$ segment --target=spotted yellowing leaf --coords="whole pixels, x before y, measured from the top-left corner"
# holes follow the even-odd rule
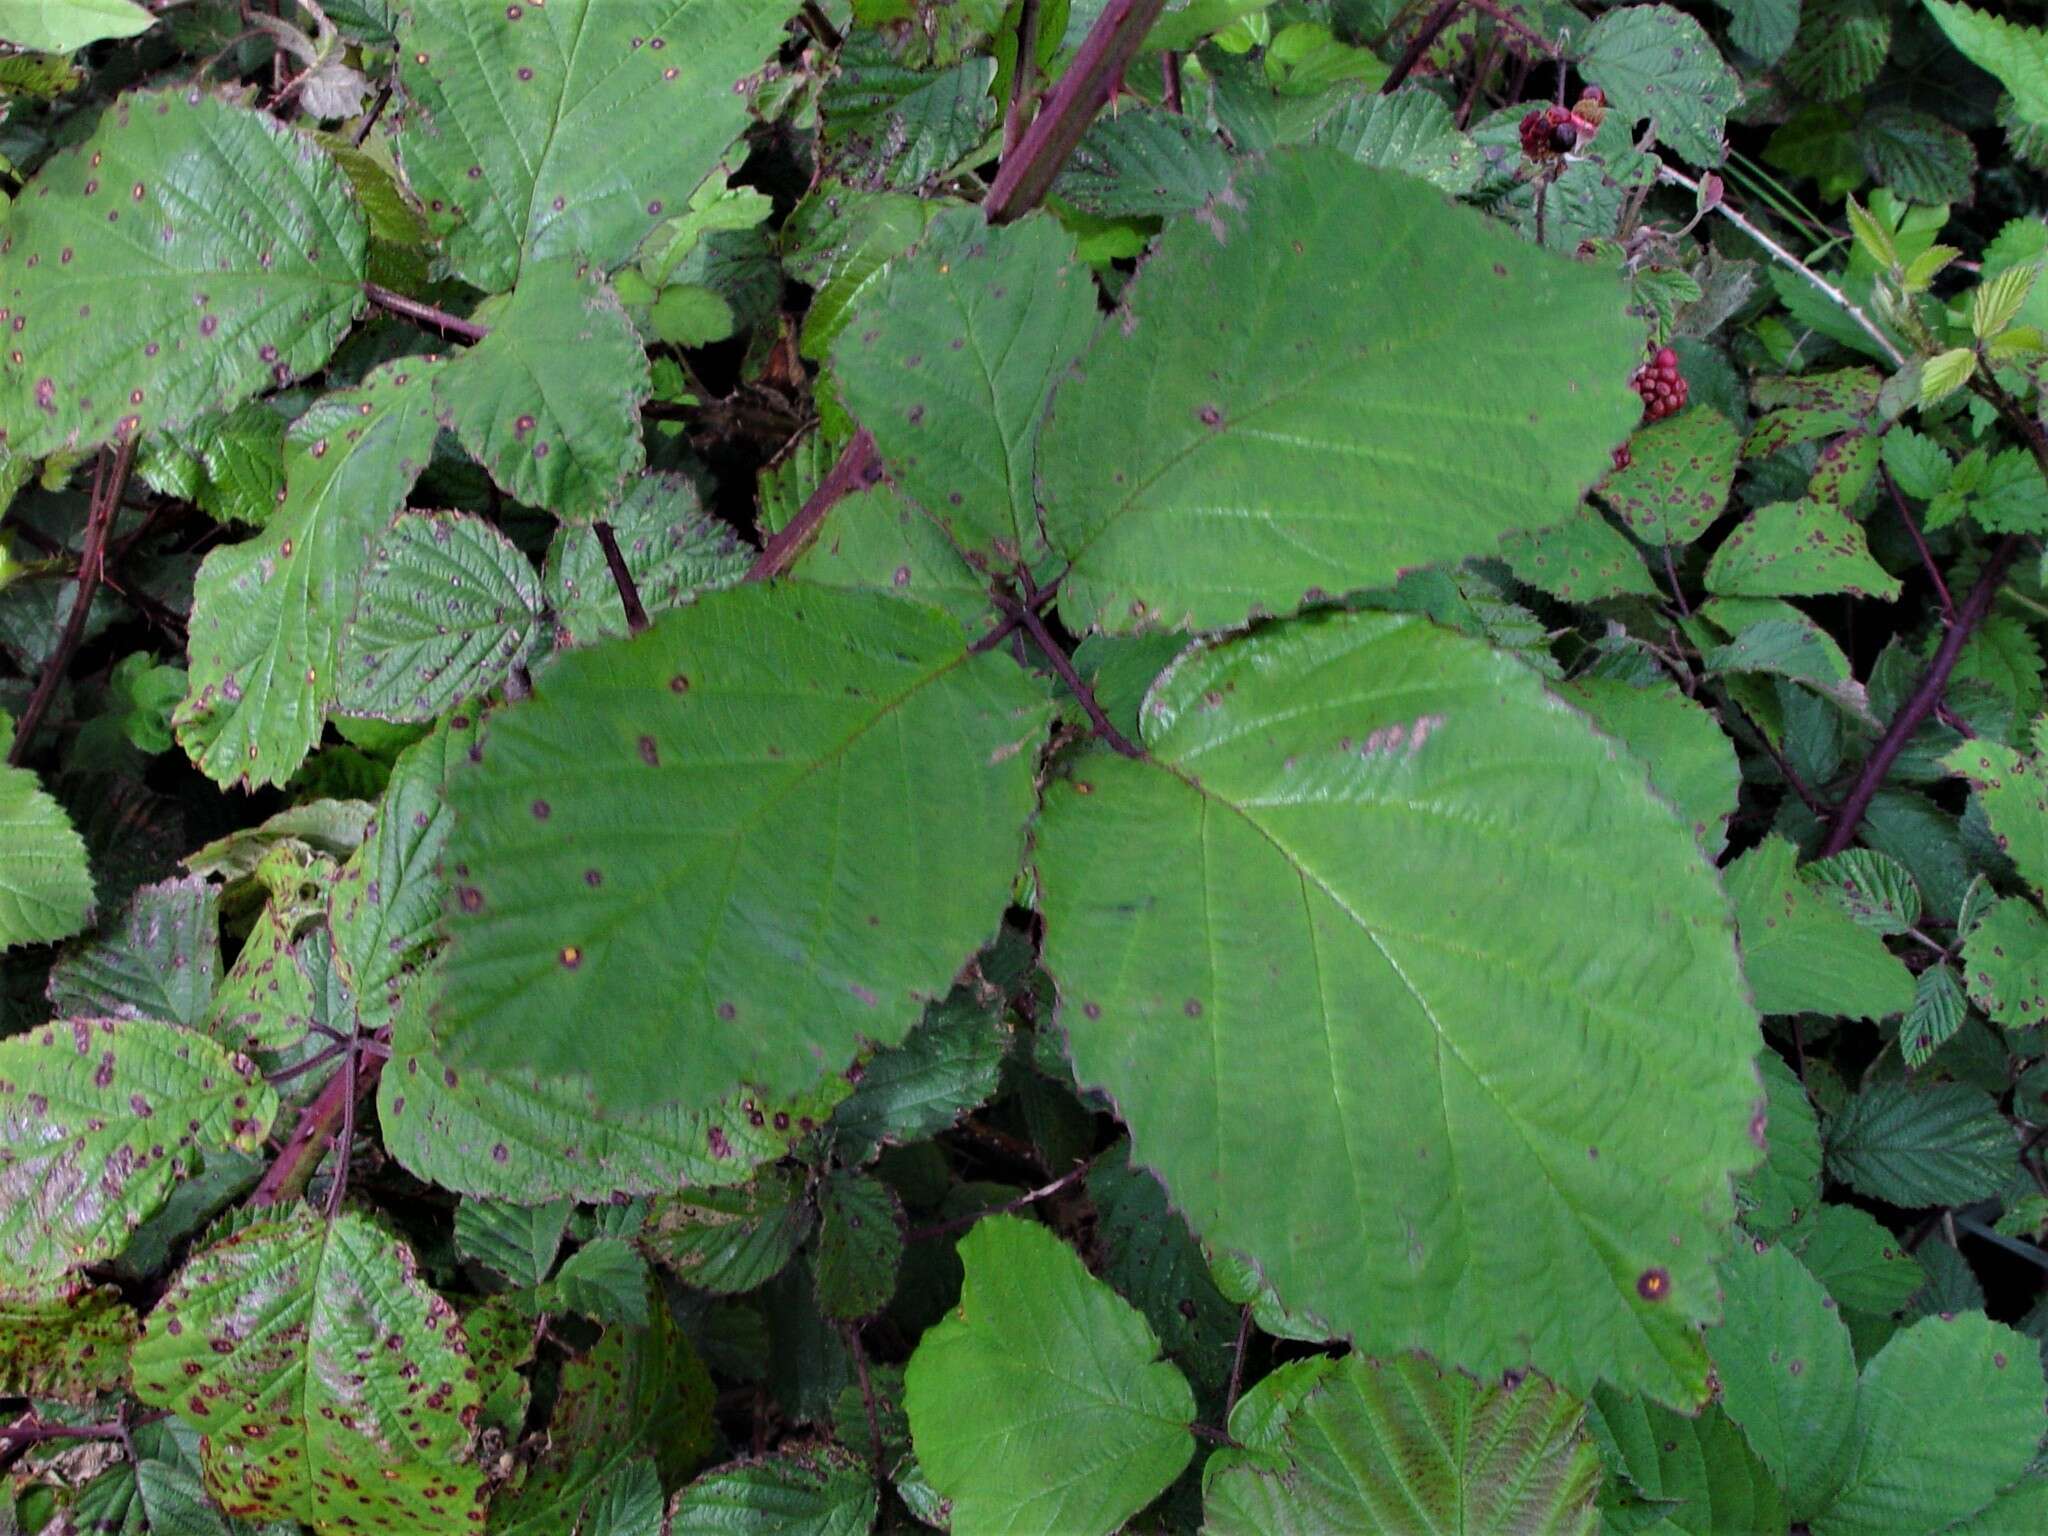
[[[205,1487],[225,1512],[243,1518],[304,1521],[318,1531],[430,1536],[483,1530],[482,1475],[470,1456],[480,1397],[466,1342],[452,1307],[418,1278],[412,1252],[367,1218],[345,1213],[330,1221],[301,1208],[254,1223],[192,1257],[148,1319],[134,1353],[135,1391],[144,1401],[172,1411],[204,1434]]]
[[[119,1253],[129,1234],[210,1151],[258,1151],[278,1103],[250,1062],[181,1027],[138,1019],[77,1020],[54,1024],[0,1041],[0,1284],[24,1285]]]
[[[1359,614],[1305,620],[1188,653],[1153,687],[1142,713],[1147,759],[1091,755],[1050,788],[1036,848],[1051,968],[1078,1078],[1109,1092],[1132,1131],[1134,1161],[1153,1167],[1204,1242],[1254,1256],[1286,1305],[1315,1311],[1374,1353],[1418,1347],[1482,1374],[1531,1365],[1578,1389],[1605,1377],[1674,1403],[1698,1400],[1707,1375],[1696,1324],[1718,1308],[1712,1262],[1733,1211],[1728,1180],[1758,1159],[1756,1031],[1724,898],[1691,828],[1652,787],[1641,765],[1597,734],[1518,661],[1409,617]],[[1617,1062],[1628,1062],[1629,1093],[1608,1086]]]
[[[191,421],[319,368],[363,306],[367,233],[346,177],[320,146],[269,117],[192,88],[126,95],[107,110],[92,137],[51,157],[0,220],[0,422],[13,452],[41,455]]]

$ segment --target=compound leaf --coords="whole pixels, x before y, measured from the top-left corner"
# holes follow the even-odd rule
[[[1003,655],[967,655],[959,627],[932,609],[882,596],[753,586],[707,595],[627,643],[568,653],[537,681],[534,699],[493,716],[478,769],[455,777],[457,904],[438,1037],[453,1064],[584,1075],[605,1098],[637,1105],[680,1097],[701,1108],[746,1083],[785,1094],[850,1061],[861,1040],[896,1043],[993,930],[1009,891],[1033,794],[1031,752],[1048,715],[1043,693]],[[594,1008],[616,1023],[604,1051],[591,1052],[585,1022]]]
[[[73,1267],[112,1257],[204,1153],[220,1149],[259,1150],[277,1106],[276,1096],[245,1058],[230,1055],[205,1037],[174,1026],[137,1019],[77,1019],[0,1040],[0,1283],[18,1284],[52,1278]]]
[[[1495,550],[1507,532],[1555,525],[1569,515],[1641,410],[1625,383],[1641,348],[1610,281],[1586,267],[1546,254],[1446,203],[1434,188],[1320,148],[1282,150],[1244,172],[1206,211],[1170,224],[1114,316],[1053,396],[1038,463],[1047,537],[1057,553],[1074,561],[1059,600],[1074,627],[1217,627],[1259,611],[1291,612],[1310,594],[1386,585],[1409,567]],[[1532,394],[1508,382],[1540,371],[1545,385]],[[1245,302],[1217,305],[1216,293],[1248,296]]]
[[[1318,1358],[1283,1367],[1251,1389],[1232,1412],[1229,1428],[1241,1447],[1215,1453],[1203,1472],[1205,1531],[1220,1536],[1397,1530],[1447,1536],[1451,1533],[1541,1532],[1546,1536],[1589,1536],[1601,1528],[1594,1502],[1601,1481],[1600,1456],[1582,1429],[1584,1406],[1538,1376],[1512,1386],[1486,1386],[1413,1355],[1382,1362],[1354,1354],[1339,1360]]]
[[[480,1398],[454,1309],[419,1280],[411,1252],[366,1218],[344,1212],[330,1221],[301,1208],[254,1223],[192,1257],[146,1322],[134,1354],[135,1390],[144,1401],[171,1410],[204,1433],[206,1488],[231,1516],[305,1521],[320,1532],[463,1533],[480,1529],[483,1476],[469,1456]]]
[[[1311,619],[1187,654],[1154,686],[1143,714],[1148,760],[1091,756],[1052,789],[1037,845],[1047,949],[1078,1078],[1116,1098],[1140,1161],[1156,1169],[1204,1242],[1255,1254],[1288,1306],[1314,1310],[1374,1352],[1418,1346],[1482,1373],[1531,1364],[1575,1388],[1605,1377],[1691,1403],[1706,1381],[1695,1324],[1716,1307],[1711,1258],[1732,1210],[1727,1178],[1756,1162],[1755,1031],[1720,889],[1691,832],[1650,789],[1642,769],[1590,730],[1519,662],[1412,618],[1359,613]],[[1594,1091],[1620,1060],[1631,1063],[1629,1095]],[[1563,899],[1582,920],[1561,926],[1541,914]]]
[[[417,0],[405,9],[399,40],[400,80],[409,106],[396,145],[406,178],[429,212],[457,275],[489,292],[510,289],[532,262],[576,255],[615,270],[665,218],[679,213],[747,122],[749,97],[735,88],[768,60],[795,6],[779,0],[564,0],[508,6],[460,0]]]
[[[194,88],[132,94],[109,106],[89,140],[53,155],[0,219],[0,413],[11,452],[38,456],[177,427],[321,367],[364,303],[366,229],[345,176],[323,149],[273,119]]]
[[[2016,1167],[2016,1146],[2009,1126],[1984,1091],[1959,1082],[1910,1083],[1877,1082],[1850,1100],[1827,1128],[1827,1162],[1830,1174],[1869,1197],[1908,1207],[1967,1203],[2002,1189]]]
[[[1001,1531],[1018,1536],[1107,1536],[1169,1485],[1193,1455],[1194,1397],[1178,1368],[1159,1359],[1159,1343],[1141,1314],[1087,1272],[1078,1255],[1037,1222],[998,1214],[980,1221],[957,1246],[966,1274],[958,1308],[924,1334],[905,1372],[905,1399],[915,1452],[926,1480],[952,1502],[952,1528],[962,1536]]]

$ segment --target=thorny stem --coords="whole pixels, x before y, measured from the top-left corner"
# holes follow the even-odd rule
[[[1918,525],[1888,468],[1880,464],[1879,471],[1882,479],[1936,592],[1944,622],[1953,623],[1956,616],[1950,591],[1927,546]]]
[[[32,1410],[12,1424],[0,1426],[0,1475],[4,1475],[38,1444],[62,1440],[105,1441],[119,1443],[131,1464],[139,1464],[131,1436],[134,1429],[169,1417],[166,1410],[135,1412],[125,1407],[120,1418],[89,1425],[67,1425],[46,1423]]]
[[[1022,625],[1021,607],[1042,611],[1056,595],[1065,577],[1065,570],[1042,587],[1030,586],[1028,570],[1020,573],[1028,589],[1021,602],[991,595],[991,599],[1004,616],[996,628],[969,646],[970,653],[977,654],[996,648]]]
[[[1199,1438],[1229,1447],[1237,1447],[1238,1443],[1224,1430],[1196,1422],[1188,1425],[1189,1431]]]
[[[1683,591],[1677,571],[1671,545],[1665,544],[1662,551],[1664,566],[1671,592],[1681,617],[1689,619],[1691,615],[1691,609]]]
[[[373,1089],[383,1067],[385,1056],[372,1052],[350,1051],[349,1060],[333,1073],[310,1104],[302,1111],[291,1137],[249,1198],[249,1207],[259,1209],[297,1198],[309,1184],[330,1139],[346,1124],[352,1129],[354,1098]],[[368,1065],[357,1064],[357,1055],[368,1055]],[[346,1145],[342,1143],[342,1156],[347,1157]]]
[[[871,434],[863,427],[849,442],[834,465],[789,523],[768,540],[746,575],[748,581],[768,580],[787,571],[836,503],[853,492],[871,485],[881,478],[882,471]]]
[[[138,434],[131,432],[110,454],[103,449],[97,465],[79,565],[76,594],[57,645],[21,717],[6,761],[18,767],[24,760],[84,634],[92,603],[103,577],[109,535],[132,468]]]
[[[1724,199],[1717,206],[1716,211],[1783,265],[1797,273],[1844,311],[1877,345],[1894,367],[1903,367],[1907,360],[1894,341],[1836,286],[1742,215],[1733,210]],[[1660,181],[1699,193],[1699,182],[1668,166],[1661,166],[1658,177]]]
[[[1466,0],[1474,9],[1487,16],[1505,29],[1516,33],[1542,51],[1547,57],[1556,58],[1562,51],[1557,43],[1530,27],[1527,23],[1501,8],[1491,0]],[[1511,101],[1521,99],[1520,81],[1510,96]]]
[[[2023,545],[2020,535],[2009,535],[1999,544],[1944,635],[1924,678],[1895,716],[1837,812],[1819,855],[1825,859],[1848,848],[1870,803],[1911,736],[1940,703],[1949,677],[1970,637],[1988,613],[2000,585]]]
[[[1038,0],[1023,0],[1017,30],[1017,53],[1003,127],[1002,156],[1007,157],[1014,153],[1028,126],[1031,101],[1037,86],[1037,46]]]
[[[391,99],[393,92],[393,81],[387,76],[380,84],[376,95],[360,126],[351,139],[352,147],[359,148],[364,144]]]
[[[1035,209],[1050,190],[1055,178],[1120,80],[1124,70],[1162,10],[1166,0],[1110,0],[1076,52],[1069,67],[1011,153],[1003,155],[982,208],[990,224],[1007,223]]]
[[[436,329],[473,343],[481,341],[490,334],[489,328],[412,299],[375,283],[366,282],[363,286],[366,297],[377,307],[426,327]]]
[[[1248,1302],[1242,1307],[1233,1353],[1233,1361],[1228,1383],[1224,1412],[1226,1423],[1240,1394],[1245,1354],[1248,1346],[1251,1326],[1253,1319],[1253,1306]]]
[[[1435,9],[1428,15],[1381,87],[1380,94],[1387,95],[1399,88],[1449,24],[1465,0],[1441,0]]]
[[[601,548],[612,579],[622,603],[630,634],[637,635],[647,630],[650,621],[612,527],[606,520],[598,520],[593,523],[593,530]]]
[[[1162,105],[1170,112],[1178,114],[1183,112],[1182,70],[1179,53],[1167,49],[1161,56],[1162,86]]]
[[[905,1234],[905,1242],[918,1242],[966,1230],[984,1217],[1014,1211],[1048,1198],[1064,1189],[1087,1174],[1090,1164],[1083,1163],[1056,1179],[1003,1204],[931,1225],[912,1229]]]

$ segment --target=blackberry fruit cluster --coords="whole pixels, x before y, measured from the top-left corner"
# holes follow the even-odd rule
[[[1669,346],[1660,349],[1631,376],[1630,386],[1644,400],[1644,419],[1646,423],[1658,421],[1674,414],[1685,406],[1689,397],[1689,387],[1680,370],[1677,355]]]

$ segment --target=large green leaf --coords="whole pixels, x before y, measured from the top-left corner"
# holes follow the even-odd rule
[[[430,721],[464,700],[491,692],[532,643],[540,616],[540,582],[530,562],[512,543],[481,519],[452,514],[400,516],[379,541],[363,580],[363,590],[341,646],[338,706],[346,713],[406,721]]]
[[[102,39],[134,37],[154,24],[156,18],[132,0],[0,0],[0,38],[26,50],[67,54]]]
[[[208,1152],[229,1148],[258,1151],[278,1103],[251,1063],[182,1028],[143,1020],[79,1019],[0,1040],[0,1282],[19,1285],[117,1254],[132,1230],[164,1201],[174,1184]]]
[[[0,764],[0,951],[21,944],[51,942],[81,930],[93,915],[94,892],[85,845],[62,806],[42,789],[34,771]],[[0,742],[12,741],[12,723],[0,714]]]
[[[1856,1359],[1836,1303],[1788,1247],[1738,1244],[1722,1268],[1725,1307],[1722,1322],[1706,1334],[1725,1408],[1778,1482],[1795,1517],[1803,1517],[1825,1506],[1846,1472],[1857,1405]]]
[[[1612,506],[1635,536],[1652,545],[1679,546],[1691,544],[1722,514],[1733,482],[1741,437],[1721,413],[1701,404],[1643,428],[1630,438],[1630,463],[1604,479],[1597,494]]]
[[[1718,166],[1726,156],[1723,135],[1727,116],[1741,98],[1741,85],[1698,21],[1669,5],[1620,6],[1603,14],[1587,33],[1579,66],[1586,79],[1605,88],[1612,108],[1632,119],[1654,118],[1658,138],[1694,165]]]
[[[1459,128],[1449,106],[1427,88],[1413,87],[1385,95],[1355,95],[1316,125],[1313,140],[1339,148],[1363,164],[1395,170],[1426,180],[1448,194],[1470,193],[1485,166],[1479,146]]]
[[[966,654],[958,626],[932,609],[882,596],[754,586],[708,595],[625,644],[568,653],[537,681],[534,699],[494,716],[476,769],[451,786],[459,821],[448,853],[460,883],[438,1037],[454,1064],[583,1075],[607,1101],[707,1106],[748,1082],[778,1095],[850,1060],[862,1039],[894,1044],[994,929],[1012,882],[1033,794],[1031,750],[1048,717],[1043,692],[1005,656]],[[594,1010],[609,1020],[604,1051],[592,1052],[586,1021]]]
[[[1995,1021],[2010,1028],[2026,1028],[2048,1017],[2048,922],[2034,903],[2022,897],[2008,897],[1995,902],[1965,938],[1963,952],[1968,995]]]
[[[362,306],[367,234],[346,179],[323,150],[270,118],[194,88],[128,95],[107,109],[92,137],[51,157],[0,220],[0,407],[10,450],[39,456],[164,427],[179,428],[273,385],[318,370]]]
[[[951,1528],[961,1536],[1000,1531],[1015,1536],[1107,1536],[1168,1486],[1193,1456],[1194,1397],[1177,1367],[1158,1359],[1159,1343],[1142,1316],[1086,1270],[1078,1256],[1045,1227],[1016,1216],[984,1218],[958,1245],[966,1275],[958,1308],[923,1336],[905,1371],[905,1399],[916,1456],[927,1481],[952,1502]]]
[[[2048,893],[2048,771],[2042,760],[2001,743],[1980,738],[1963,742],[1943,759],[1943,765],[1966,777],[2000,847],[2036,893]]]
[[[578,523],[604,517],[645,461],[637,414],[650,389],[645,353],[613,290],[581,263],[566,258],[528,263],[517,289],[480,312],[493,328],[487,338],[447,364],[433,388],[441,419],[508,495]]]
[[[1143,713],[1148,760],[1094,755],[1050,789],[1038,850],[1047,949],[1079,1078],[1112,1094],[1131,1128],[1137,1161],[1152,1165],[1206,1243],[1253,1254],[1288,1305],[1317,1311],[1374,1352],[1417,1346],[1481,1373],[1532,1364],[1575,1388],[1605,1376],[1689,1404],[1706,1380],[1695,1324],[1716,1309],[1712,1261],[1732,1209],[1728,1178],[1756,1161],[1756,1024],[1739,973],[1725,902],[1691,832],[1651,790],[1641,767],[1594,733],[1521,663],[1412,618],[1360,613],[1303,621],[1186,654],[1154,688]]]
[[[639,1110],[606,1101],[581,1078],[512,1067],[496,1072],[467,1067],[459,1072],[440,1058],[425,1024],[432,984],[409,988],[393,1022],[393,1059],[379,1082],[379,1120],[388,1152],[414,1174],[451,1190],[517,1201],[569,1198],[603,1202],[621,1196],[745,1182],[759,1165],[785,1156],[824,1122],[850,1085],[841,1074],[828,1074],[798,1096],[776,1099],[746,1089],[700,1109],[667,1104]]]
[[[1692,827],[1708,857],[1717,857],[1726,843],[1728,822],[1736,810],[1741,775],[1733,744],[1712,714],[1669,683],[1643,689],[1614,679],[1582,678],[1556,688],[1565,699],[1585,710],[1597,727],[1624,743],[1649,768],[1652,785]]]
[[[565,0],[509,6],[465,0],[413,0],[400,29],[398,56],[407,105],[397,148],[408,181],[429,210],[457,275],[491,292],[511,288],[529,261],[580,256],[611,270],[621,265],[656,226],[681,210],[746,123],[749,97],[737,87],[766,62],[796,6],[781,0]]]
[[[675,1496],[662,1536],[867,1536],[879,1510],[874,1478],[856,1456],[833,1445],[801,1445],[766,1458],[739,1461],[706,1473]]]
[[[327,702],[334,697],[343,626],[354,609],[372,544],[426,466],[438,431],[431,391],[440,363],[414,356],[384,364],[357,386],[323,398],[293,426],[286,448],[287,500],[257,538],[210,553],[197,576],[191,625],[189,692],[174,718],[180,741],[207,776],[222,785],[283,783],[320,738]]]
[[[1886,1314],[1898,1310],[1926,1281],[1926,1272],[1904,1245],[1866,1211],[1852,1206],[1825,1204],[1783,1235],[1788,1243],[1833,1298],[1845,1308],[1872,1314]]]
[[[231,1516],[304,1521],[324,1536],[341,1532],[418,1536],[476,1531],[483,1477],[469,1457],[480,1396],[454,1309],[418,1278],[412,1252],[365,1218],[346,1213],[327,1221],[304,1207],[256,1222],[192,1257],[148,1319],[134,1353],[135,1391],[145,1402],[171,1410],[204,1433],[206,1487]]]
[[[1588,1424],[1602,1444],[1611,1472],[1603,1501],[1611,1532],[1647,1530],[1661,1536],[1682,1532],[1698,1536],[1780,1536],[1789,1529],[1782,1499],[1768,1471],[1718,1404],[1691,1417],[1603,1388],[1589,1405]]]
[[[1708,591],[1719,596],[1768,597],[1844,593],[1890,601],[1898,596],[1902,584],[1871,557],[1864,528],[1844,509],[1822,501],[1807,499],[1762,506],[1745,519],[1716,551],[1704,577]]]
[[[1737,1186],[1737,1200],[1744,1229],[1760,1237],[1773,1237],[1816,1208],[1820,1203],[1822,1158],[1816,1114],[1797,1075],[1773,1050],[1759,1053],[1758,1063],[1767,1098],[1765,1129],[1767,1155],[1763,1164]]]
[[[1239,1447],[1213,1455],[1203,1472],[1205,1532],[1220,1536],[1305,1536],[1338,1531],[1400,1531],[1422,1536],[1503,1536],[1523,1532],[1552,1536],[1589,1536],[1601,1528],[1593,1500],[1601,1482],[1599,1456],[1583,1432],[1580,1403],[1537,1376],[1511,1386],[1486,1386],[1412,1355],[1382,1362],[1353,1354],[1337,1360],[1319,1356],[1282,1367],[1245,1394],[1231,1414],[1230,1429]]]
[[[1073,238],[1049,215],[992,230],[976,209],[962,207],[935,219],[912,254],[896,260],[855,311],[833,352],[833,369],[848,411],[868,428],[894,482],[971,555],[999,569],[1042,552],[1031,472],[1039,425],[1057,371],[1085,345],[1098,320],[1090,271],[1075,258]]]
[[[1966,58],[1998,79],[2011,95],[2022,118],[2033,124],[2048,124],[2048,30],[2023,24],[1948,0],[1924,0],[1925,6],[1951,42]]]
[[[2036,1342],[1977,1313],[1922,1319],[1894,1337],[1865,1368],[1859,1390],[1849,1470],[1833,1503],[1810,1521],[1815,1536],[1923,1536],[1974,1513],[2025,1471],[2048,1424],[2043,1405],[2043,1370]]]
[[[1073,561],[1060,602],[1075,627],[1217,627],[1257,611],[1292,612],[1308,594],[1386,585],[1409,567],[1495,550],[1504,533],[1555,525],[1569,516],[1641,411],[1625,383],[1640,354],[1640,326],[1622,315],[1623,296],[1604,273],[1531,248],[1415,180],[1318,149],[1276,151],[1200,214],[1174,222],[1073,375],[1054,392],[1038,463],[1047,534],[1055,551]]]
[[[1802,880],[1795,868],[1796,848],[1775,833],[1729,866],[1725,879],[1741,936],[1745,969],[1759,1010],[1766,1014],[1816,1013],[1882,1019],[1904,1012],[1914,1002],[1914,977],[1876,934],[1858,925],[1840,906]]]

